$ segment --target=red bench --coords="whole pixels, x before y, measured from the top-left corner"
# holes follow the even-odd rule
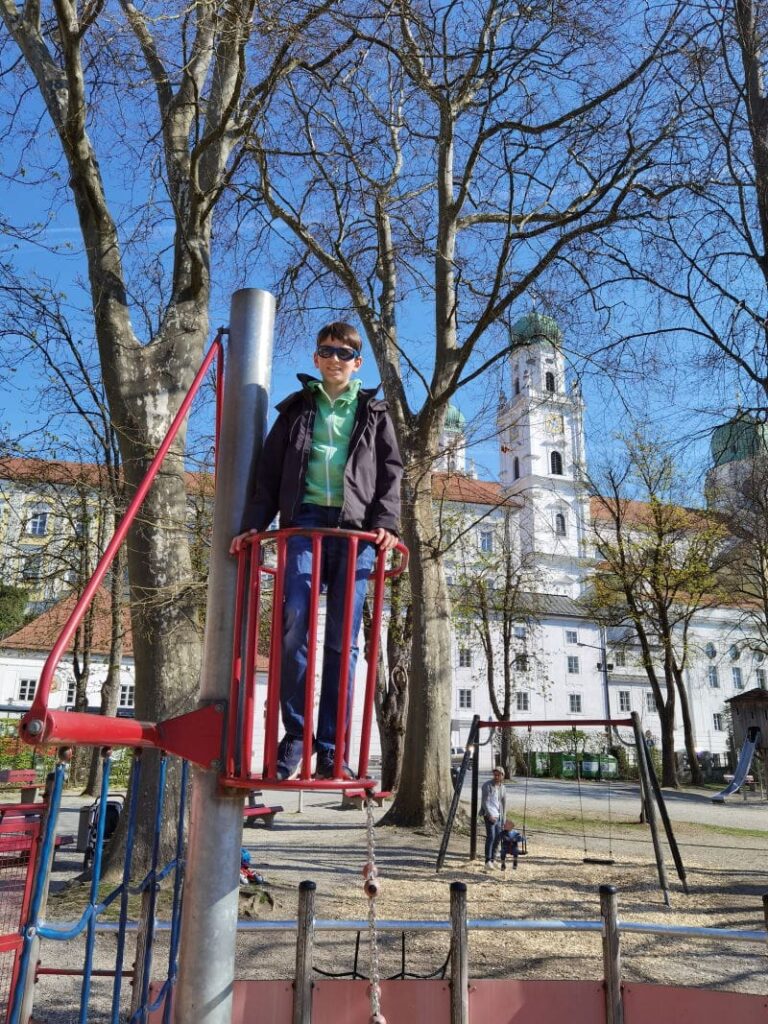
[[[283,807],[279,805],[272,806],[260,805],[246,806],[243,811],[244,823],[244,827],[254,828],[259,821],[263,821],[266,828],[272,828],[274,824],[274,818],[279,812],[283,811]]]
[[[381,807],[386,800],[391,800],[394,794],[390,791],[372,791],[368,792],[363,789],[342,790],[342,809],[346,809],[352,807],[362,810],[364,808],[366,797],[369,797],[377,806]]]
[[[22,798],[22,803],[31,803],[35,801],[40,783],[38,772],[34,769],[1,769],[0,774],[0,786],[6,787],[16,790],[21,790]]]

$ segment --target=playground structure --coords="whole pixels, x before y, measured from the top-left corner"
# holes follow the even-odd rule
[[[122,881],[107,897],[99,889],[110,767],[106,749],[88,908],[77,923],[62,928],[45,923],[45,897],[63,783],[64,766],[58,766],[41,835],[27,834],[30,853],[18,926],[0,939],[0,949],[13,957],[8,1024],[27,1024],[30,1016],[39,939],[62,941],[86,935],[79,1020],[87,1022],[96,933],[108,929],[118,935],[110,1021],[121,1021],[129,894],[141,891],[145,907],[143,932],[133,980],[130,1023],[227,1024],[238,1022],[341,1024],[368,1018],[383,1024],[382,1007],[392,1021],[418,1019],[464,1024],[506,1011],[512,1005],[525,1007],[543,1024],[560,1020],[622,1022],[626,1013],[637,1020],[665,1003],[669,992],[646,992],[647,986],[621,987],[620,933],[649,930],[649,926],[618,923],[615,890],[602,890],[600,921],[467,921],[465,886],[451,887],[451,922],[377,922],[372,898],[367,921],[327,922],[314,920],[312,883],[301,886],[298,920],[265,925],[297,932],[296,970],[293,982],[235,982],[234,961],[244,794],[253,789],[372,789],[376,782],[370,778],[313,780],[306,765],[299,780],[279,783],[274,776],[278,721],[279,658],[271,658],[260,771],[251,756],[262,715],[254,696],[254,668],[263,576],[273,577],[273,631],[278,625],[287,532],[257,535],[236,562],[227,555],[231,537],[236,534],[256,445],[265,416],[273,300],[264,293],[237,293],[233,299],[226,391],[219,374],[218,451],[215,510],[200,708],[188,715],[155,724],[51,711],[47,704],[53,672],[88,603],[98,587],[192,401],[185,402],[93,578],[52,652],[22,730],[26,742],[155,748],[161,751],[151,868],[137,884],[131,884],[137,800],[128,799],[128,835]],[[469,982],[467,936],[474,929],[587,930],[603,935],[603,982]],[[379,981],[375,950],[377,931],[424,928],[451,931],[451,982]],[[372,953],[369,981],[312,983],[312,937],[319,928],[369,932]],[[184,850],[185,802],[178,806],[176,855],[167,865],[159,865],[159,837],[164,810],[165,766],[170,753],[192,762],[189,840]],[[174,874],[168,967],[161,985],[152,987],[157,887]],[[335,772],[351,740],[346,724],[346,674],[350,642],[349,609],[345,615]],[[714,1013],[696,1012],[700,1024],[737,1011],[743,1021],[757,1020],[755,997],[723,993]],[[363,715],[357,769],[366,776],[376,653],[369,649],[368,720]],[[679,929],[697,938],[764,943],[765,932],[712,929]],[[378,637],[386,577],[405,568],[403,560],[390,571],[379,557],[374,576],[374,636]],[[369,812],[365,880],[369,897],[377,890],[371,819]],[[198,387],[213,359],[222,352],[222,328],[193,386]],[[120,904],[117,926],[99,919],[112,903]],[[347,533],[351,556],[366,534]],[[263,545],[275,545],[274,564],[260,554]],[[307,708],[311,711],[313,674],[308,671]],[[652,809],[650,777],[644,784],[645,800]],[[311,531],[319,552],[323,531]],[[650,926],[651,931],[676,932],[668,926]],[[141,756],[135,757],[134,772],[141,772]],[[313,594],[320,591],[313,569]]]
[[[730,700],[734,744],[740,752],[736,768],[732,777],[725,788],[712,799],[714,803],[723,804],[726,798],[736,793],[746,785],[753,762],[756,757],[762,762],[761,781],[765,781],[768,775],[768,691],[757,688],[738,695]]]
[[[683,892],[688,893],[686,873],[658,779],[643,736],[639,716],[634,712],[629,719],[596,719],[578,721],[579,729],[598,727],[609,732],[622,727],[632,729],[641,789],[643,816],[650,827],[659,882],[666,905],[670,906],[670,890],[657,821],[657,810],[661,818]],[[576,725],[570,720],[517,720],[483,721],[476,715],[471,725],[466,747],[455,785],[454,793],[436,863],[437,872],[443,867],[461,796],[462,787],[467,773],[471,766],[472,789],[470,820],[470,859],[475,860],[477,853],[477,835],[479,807],[479,750],[482,732],[516,728],[528,731],[528,759],[525,783],[522,828],[522,852],[527,852],[526,824],[528,783],[531,773],[531,735],[534,728],[570,727],[575,731]],[[612,850],[608,858],[588,856],[582,809],[581,810],[585,863],[600,864],[613,864]],[[581,782],[578,756],[574,755],[575,777],[577,782],[581,809]],[[609,776],[609,819],[610,823],[610,780]]]

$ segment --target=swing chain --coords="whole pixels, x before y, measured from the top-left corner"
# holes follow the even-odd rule
[[[376,898],[379,890],[378,875],[375,858],[374,821],[373,800],[367,795],[365,800],[366,818],[366,845],[367,861],[364,868],[364,890],[369,900],[368,911],[368,926],[370,965],[369,973],[370,977],[369,992],[371,1013],[368,1024],[386,1024],[386,1020],[381,1013],[380,1002],[380,975],[376,921]]]

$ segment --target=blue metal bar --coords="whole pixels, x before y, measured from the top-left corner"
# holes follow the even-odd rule
[[[91,912],[88,921],[83,979],[81,990],[81,999],[79,1024],[83,1024],[87,1022],[95,941],[94,915],[98,904],[98,890],[101,873],[104,835],[111,768],[111,753],[108,748],[104,748],[100,802],[97,820],[97,827],[90,888],[90,906]]]
[[[162,1024],[170,1024],[171,994],[175,986],[178,972],[178,950],[182,907],[181,894],[184,866],[184,829],[186,809],[186,800],[188,784],[189,764],[185,761],[182,766],[181,783],[177,824],[177,834],[173,899],[172,914],[172,926],[169,953],[167,982],[168,986],[163,1013]]]
[[[130,784],[130,800],[128,812],[128,821],[122,881],[120,888],[121,898],[112,1003],[110,1024],[119,1024],[123,964],[128,916],[129,886],[138,807],[138,795],[141,777],[141,750],[137,748],[134,752]]]
[[[146,1024],[148,1009],[148,999],[153,949],[155,914],[157,894],[157,867],[159,856],[160,838],[163,816],[167,771],[167,755],[162,751],[160,762],[150,871],[147,877],[150,881],[147,889],[149,896],[149,903],[146,916],[146,923],[147,934],[145,939],[141,995],[138,1009],[131,1019],[130,1024]]]
[[[27,922],[24,927],[24,938],[12,1008],[7,1024],[19,1024],[21,1015],[32,944],[36,934],[48,876],[48,867],[52,860],[55,837],[55,828],[58,816],[64,779],[65,766],[62,762],[55,768],[54,783],[50,796],[42,841],[36,868]]]

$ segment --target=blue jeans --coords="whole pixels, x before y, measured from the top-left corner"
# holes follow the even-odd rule
[[[501,835],[503,827],[499,820],[493,821],[484,815],[484,819],[486,830],[485,853],[485,862],[493,861],[501,840]]]
[[[299,738],[303,736],[308,630],[316,625],[309,622],[312,564],[312,537],[299,536],[290,539],[287,545],[283,615],[283,635],[281,677],[281,709],[286,734]],[[348,543],[346,539],[325,538],[322,545],[321,566],[321,581],[326,593],[326,615],[320,701],[316,737],[318,748],[333,751],[335,747],[341,656]],[[358,647],[357,643],[368,582],[375,561],[376,547],[369,543],[359,543],[357,559],[348,682],[347,723],[351,712]],[[314,528],[337,527],[340,508],[303,504],[291,526]]]

